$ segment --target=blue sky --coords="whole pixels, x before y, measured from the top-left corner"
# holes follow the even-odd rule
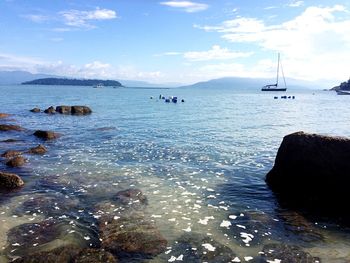
[[[20,0],[0,0],[0,70],[25,70],[35,73],[45,73],[76,77],[144,80],[157,83],[172,82],[190,83],[227,76],[254,77],[274,77],[277,53],[281,53],[284,70],[287,77],[308,80],[340,82],[349,78],[350,50],[350,4],[346,1],[321,0],[299,1],[295,0],[271,1],[217,0],[213,1],[121,0],[96,1],[84,0],[67,1],[57,0]]]

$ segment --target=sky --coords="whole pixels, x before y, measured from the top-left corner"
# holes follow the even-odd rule
[[[223,77],[274,78],[276,72],[277,54],[280,53],[285,76],[296,79],[320,82],[333,80],[335,85],[350,78],[350,2],[342,0],[310,0],[306,1],[292,0],[249,0],[200,0],[196,1],[154,0],[49,0],[0,0],[0,70],[23,70],[35,73],[53,74],[67,77],[140,80],[155,83],[180,83],[187,84]]]

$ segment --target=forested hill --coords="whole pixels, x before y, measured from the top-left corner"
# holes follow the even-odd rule
[[[89,79],[79,79],[59,78],[41,78],[43,79],[38,79],[30,81],[23,82],[22,85],[61,85],[82,86],[94,86],[100,84],[104,86],[113,86],[122,87],[122,85],[120,82],[113,80],[109,80]]]

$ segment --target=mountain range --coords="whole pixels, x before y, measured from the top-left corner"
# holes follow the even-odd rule
[[[124,87],[157,88],[165,88],[163,87],[171,88],[176,87],[189,88],[187,87],[196,88],[233,88],[237,87],[242,88],[248,88],[255,89],[267,84],[271,84],[274,80],[269,79],[257,78],[226,77],[222,78],[214,79],[193,84],[184,86],[179,83],[167,83],[157,84],[144,81],[126,80],[118,80]],[[20,84],[24,82],[45,78],[63,78],[65,77],[46,74],[33,74],[29,72],[25,71],[0,71],[0,85],[11,85]],[[334,87],[334,83],[327,81],[320,81],[316,82],[299,80],[287,78],[286,81],[289,88],[303,88],[322,89]]]

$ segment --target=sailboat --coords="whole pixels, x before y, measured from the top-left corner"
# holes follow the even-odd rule
[[[278,59],[277,70],[277,74],[276,83],[274,84],[270,84],[263,86],[261,90],[264,91],[285,91],[287,90],[286,83],[283,71],[283,68],[280,59],[280,53],[278,53]],[[284,82],[284,87],[279,87],[279,73],[281,67],[281,70]]]

